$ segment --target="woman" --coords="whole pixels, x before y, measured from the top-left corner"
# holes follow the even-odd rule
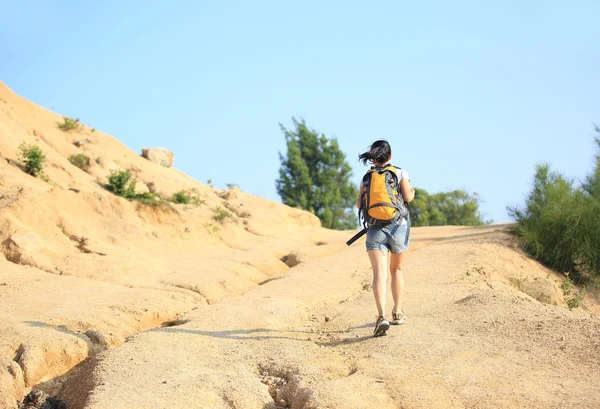
[[[406,317],[401,307],[404,280],[402,266],[405,259],[410,237],[410,220],[407,214],[405,217],[400,217],[385,225],[371,224],[367,233],[366,247],[373,270],[373,282],[372,287],[378,313],[378,317],[374,331],[374,336],[380,336],[385,335],[390,326],[390,322],[384,317],[384,312],[386,297],[386,283],[388,271],[391,275],[391,281],[393,304],[391,325],[402,325]],[[388,142],[384,140],[378,140],[372,144],[369,151],[358,156],[365,166],[368,162],[373,164],[375,170],[380,170],[388,166],[392,158],[391,148]],[[415,192],[410,183],[408,171],[393,167],[392,171],[396,173],[399,184],[399,191],[403,202],[407,203],[413,200]],[[363,177],[356,205],[360,209],[362,199],[369,182],[370,171]],[[388,260],[388,252],[392,253]]]

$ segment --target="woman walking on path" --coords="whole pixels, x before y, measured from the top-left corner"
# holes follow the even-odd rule
[[[393,303],[391,324],[396,325],[402,324],[406,317],[401,307],[404,280],[402,268],[410,238],[410,220],[406,204],[414,199],[415,192],[410,183],[408,171],[389,165],[392,158],[391,146],[384,140],[378,140],[371,145],[370,150],[358,156],[365,166],[368,161],[374,165],[362,179],[358,198],[356,204],[358,208],[362,210],[368,225],[366,247],[373,271],[373,282],[372,287],[378,314],[374,332],[375,336],[385,335],[390,326],[390,322],[385,317],[384,310],[386,302],[386,283],[388,271],[391,275],[391,284]],[[384,221],[378,220],[371,209],[381,209],[377,211],[390,212],[390,206],[394,215],[392,219]],[[386,195],[386,188],[392,204],[372,204],[377,200],[372,197]],[[378,193],[376,189],[383,187],[384,194]],[[377,182],[382,179],[386,182]],[[375,174],[379,175],[377,181]],[[388,259],[388,251],[391,255]],[[382,206],[387,209],[381,210]]]

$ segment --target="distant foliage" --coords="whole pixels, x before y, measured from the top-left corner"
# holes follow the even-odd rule
[[[195,189],[190,190],[181,190],[175,193],[172,197],[171,202],[179,204],[190,204],[198,206],[206,203],[206,201],[197,196]]]
[[[89,170],[90,164],[90,158],[80,153],[81,154],[74,155],[70,155],[69,158],[70,163],[79,168],[85,171]]]
[[[110,175],[108,179],[109,183],[107,189],[117,195],[128,199],[132,199],[135,194],[135,181],[130,181],[131,177],[131,173],[126,170],[115,171],[113,170]]]
[[[113,169],[109,177],[109,184],[105,187],[116,195],[129,200],[134,200],[144,205],[156,207],[162,207],[166,209],[173,210],[172,206],[166,201],[156,194],[148,192],[140,193],[135,193],[136,184],[135,180],[132,180],[132,176],[130,172],[126,170],[114,171]]]
[[[537,166],[532,190],[528,196],[524,208],[508,207],[509,214],[517,221],[517,233],[522,238],[525,249],[535,258],[560,271],[570,272],[570,277],[578,281],[584,278],[592,278],[600,276],[600,154],[596,156],[594,169],[581,186],[575,186],[574,181],[550,170],[547,164]],[[600,139],[596,140],[600,153]]]
[[[19,147],[20,152],[20,156],[23,160],[25,164],[25,172],[33,176],[37,176],[42,174],[43,167],[45,159],[45,155],[39,147],[35,145],[29,145],[23,142]]]
[[[225,209],[219,206],[216,206],[213,210],[214,213],[213,218],[218,222],[222,224],[226,219],[232,217],[231,213]]]
[[[457,190],[449,192],[430,194],[423,189],[415,188],[415,198],[409,205],[411,224],[416,227],[423,226],[457,225],[474,226],[482,225],[491,221],[485,222],[479,210],[480,199],[477,193],[471,195],[462,190]]]
[[[280,166],[279,177],[276,181],[276,189],[282,200],[287,205],[304,209],[314,213],[321,221],[323,227],[334,229],[357,229],[358,221],[355,211],[355,201],[358,195],[358,187],[350,182],[352,175],[351,168],[336,139],[329,139],[322,134],[308,128],[304,120],[300,122],[292,118],[295,129],[289,130],[280,124],[281,129],[285,136],[287,151],[285,156],[280,153]]]
[[[58,128],[66,132],[69,132],[75,130],[80,130],[82,125],[81,124],[79,119],[74,119],[67,117],[63,117],[63,122],[58,122],[57,124]]]
[[[183,190],[182,190],[175,193],[172,198],[172,202],[179,204],[189,204],[190,202],[190,195],[188,194]]]

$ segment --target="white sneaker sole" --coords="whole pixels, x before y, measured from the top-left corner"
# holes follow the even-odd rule
[[[386,335],[387,331],[389,330],[390,326],[389,322],[385,321],[384,321],[377,326],[374,332],[374,337],[377,337]]]

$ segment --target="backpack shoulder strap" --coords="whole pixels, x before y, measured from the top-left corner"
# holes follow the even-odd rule
[[[365,174],[362,179],[364,185],[365,184],[370,180],[370,177],[372,173],[376,171],[375,167],[370,168]]]
[[[401,169],[392,165],[388,165],[382,169],[381,168],[381,172],[388,171],[393,177],[396,181],[397,183],[398,181],[398,175],[396,171],[396,169]]]

